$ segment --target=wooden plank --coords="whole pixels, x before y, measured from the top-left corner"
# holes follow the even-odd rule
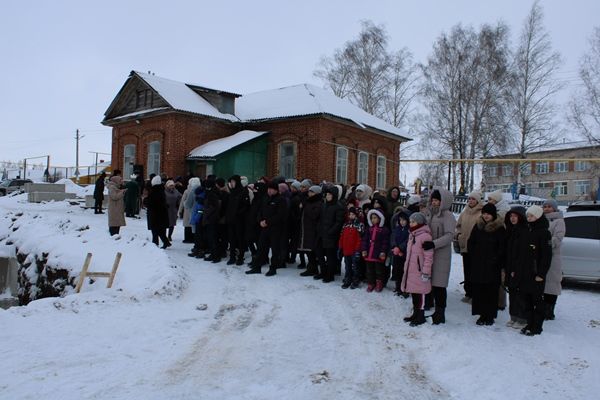
[[[91,262],[92,255],[91,253],[87,253],[87,254],[82,270],[80,274],[79,280],[76,286],[76,293],[80,293],[84,280],[87,274],[88,269]]]
[[[107,278],[111,276],[111,273],[107,272],[87,272],[87,276],[90,277],[107,277]]]
[[[119,265],[121,257],[122,257],[122,253],[118,252],[116,255],[112,270],[107,284],[107,288],[111,288],[112,286],[113,281]]]

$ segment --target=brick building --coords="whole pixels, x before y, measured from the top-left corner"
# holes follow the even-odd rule
[[[290,178],[310,178],[314,181],[331,181],[341,183],[366,183],[375,188],[384,188],[398,184],[399,152],[400,143],[410,140],[399,129],[320,88],[306,84],[243,95],[188,84],[133,71],[106,111],[103,124],[112,127],[112,169],[122,169],[126,178],[136,169],[148,174],[164,172],[170,176],[218,174],[226,178],[233,173],[250,176],[251,180],[263,175],[274,177],[280,175]]]
[[[546,146],[538,151],[527,154],[526,158],[532,161],[519,162],[502,162],[502,159],[515,159],[519,158],[518,154],[508,154],[492,158],[498,162],[487,162],[483,171],[483,178],[488,191],[499,189],[510,193],[518,178],[519,168],[521,173],[521,179],[520,183],[526,194],[544,198],[554,197],[558,202],[567,203],[578,200],[589,200],[596,199],[600,180],[600,165],[597,161],[600,154],[600,147],[583,142],[569,142]]]

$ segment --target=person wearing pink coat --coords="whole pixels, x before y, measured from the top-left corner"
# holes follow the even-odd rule
[[[433,259],[433,249],[427,250],[423,249],[423,243],[432,240],[432,235],[429,227],[426,223],[426,217],[421,213],[413,213],[409,218],[409,227],[410,232],[409,236],[401,288],[403,292],[412,294],[413,312],[411,316],[404,318],[404,322],[410,322],[410,326],[417,326],[425,323],[424,307],[425,303],[425,295],[429,293],[432,289],[431,278]]]

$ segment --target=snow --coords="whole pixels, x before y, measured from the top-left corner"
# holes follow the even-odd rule
[[[261,136],[267,133],[266,131],[259,132],[248,130],[244,130],[232,135],[224,138],[211,141],[193,149],[187,157],[191,158],[214,157],[239,145]]]
[[[293,86],[247,94],[236,100],[236,115],[242,120],[247,121],[293,117],[310,115],[327,114],[352,121],[362,128],[370,127],[387,132],[399,137],[408,139],[405,132],[368,113],[346,100],[339,98],[329,91],[310,84],[301,84]]]
[[[196,93],[184,83],[160,77],[154,75],[135,71],[135,73],[147,83],[166,101],[175,109],[213,117],[231,121],[238,121],[238,118],[230,114],[225,114],[220,112],[207,101]]]
[[[427,325],[411,328],[401,319],[411,311],[411,300],[393,296],[391,290],[369,294],[363,290],[341,290],[339,280],[331,285],[298,276],[296,266],[280,269],[275,277],[243,274],[246,268],[205,262],[187,256],[190,246],[182,243],[183,227],[176,227],[173,247],[162,251],[150,243],[145,220],[128,219],[118,241],[108,238],[106,216],[65,203],[28,204],[21,195],[0,200],[0,247],[8,247],[3,239],[8,236],[19,246],[34,251],[51,249],[53,260],[78,271],[88,250],[94,254],[91,270],[109,270],[116,250],[124,254],[113,289],[105,289],[105,279],[85,284],[82,293],[35,301],[27,306],[0,310],[0,390],[4,399],[52,398],[171,399],[380,399],[403,398],[434,399],[520,399],[524,398],[565,399],[596,398],[599,389],[600,355],[600,315],[597,292],[565,289],[558,300],[556,320],[545,322],[543,335],[529,338],[504,325],[508,318],[507,312],[501,312],[494,327],[477,327],[469,305],[461,302],[462,259],[455,253],[448,295],[447,324],[439,326]],[[10,222],[19,214],[17,231],[10,230]]]

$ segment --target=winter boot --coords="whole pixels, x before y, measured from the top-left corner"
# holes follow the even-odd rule
[[[277,269],[276,267],[271,265],[268,271],[265,275],[266,276],[272,276],[276,275],[276,269]]]
[[[251,269],[245,272],[245,274],[260,274],[261,272],[261,268],[259,267],[252,267]]]
[[[424,324],[426,322],[424,312],[424,310],[417,310],[415,316],[411,322],[410,321],[410,326],[416,326]]]
[[[555,315],[554,312],[555,306],[554,304],[546,303],[545,306],[545,320],[553,320],[555,319]]]
[[[413,310],[413,311],[412,315],[403,318],[404,322],[411,322],[415,319],[416,315],[416,310]]]
[[[368,283],[368,285],[366,291],[370,293],[374,291],[375,285],[372,283]]]
[[[230,250],[230,255],[229,259],[226,264],[229,265],[234,265],[236,262],[236,251],[234,250]]]
[[[431,315],[432,319],[432,323],[433,325],[437,325],[445,323],[445,308],[441,307],[435,307],[435,312]]]
[[[244,255],[242,254],[238,254],[235,263],[235,265],[240,266],[244,265]]]
[[[375,291],[379,293],[380,292],[382,292],[384,285],[382,280],[376,280],[376,282]]]

